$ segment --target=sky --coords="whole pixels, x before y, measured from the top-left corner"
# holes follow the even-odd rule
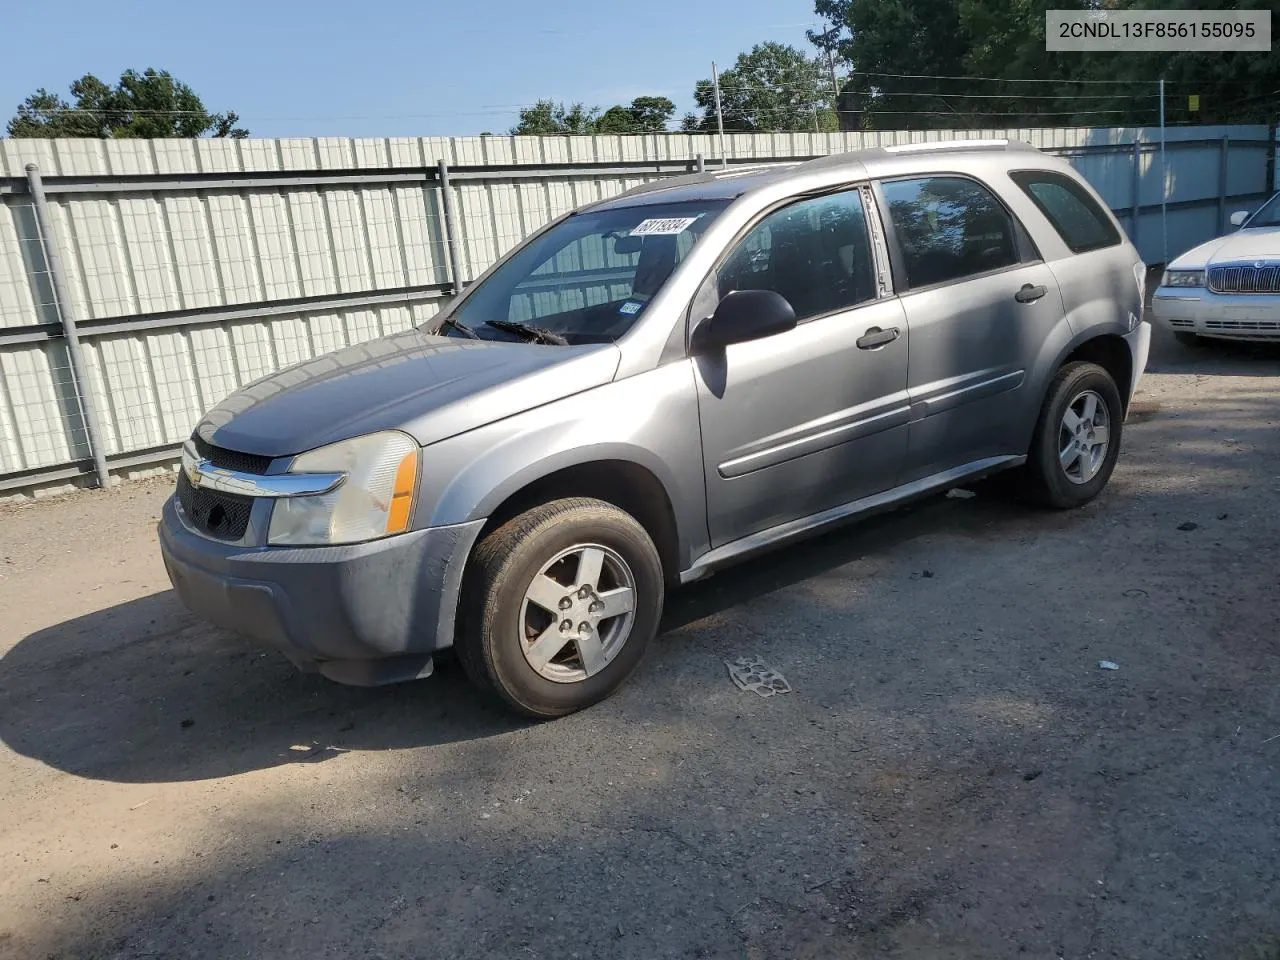
[[[558,0],[554,2],[423,0],[270,0],[205,3],[188,0],[58,0],[53,30],[53,8],[35,3],[10,3],[3,19],[9,41],[0,60],[0,123],[9,120],[22,100],[42,86],[69,99],[69,83],[88,72],[113,83],[124,69],[165,68],[196,91],[211,112],[234,110],[253,136],[394,136],[505,133],[516,121],[519,108],[543,97],[606,107],[646,94],[665,95],[678,105],[677,117],[691,108],[695,81],[709,77],[713,59],[723,69],[754,44],[772,39],[806,48],[805,27],[817,25],[811,0]],[[15,43],[22,36],[39,42]]]

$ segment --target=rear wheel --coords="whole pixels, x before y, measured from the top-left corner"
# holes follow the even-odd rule
[[[1027,465],[1031,494],[1035,500],[1050,507],[1065,509],[1082,506],[1098,495],[1109,480],[1119,453],[1124,412],[1119,392],[1110,374],[1099,365],[1086,362],[1074,362],[1064,366],[1051,382],[1033,438]]]
[[[663,572],[657,550],[644,528],[625,511],[601,501],[583,498],[555,501],[529,510],[495,529],[477,546],[467,578],[462,627],[457,643],[458,658],[471,680],[521,713],[538,718],[556,717],[587,707],[610,695],[632,674],[657,630],[663,603]]]

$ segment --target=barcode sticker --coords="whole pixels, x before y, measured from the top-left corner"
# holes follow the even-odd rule
[[[630,231],[631,236],[672,235],[681,233],[696,221],[699,217],[686,217],[684,218],[657,218],[644,220]]]

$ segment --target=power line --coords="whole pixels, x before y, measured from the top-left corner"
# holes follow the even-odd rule
[[[891,108],[878,108],[852,109],[823,107],[818,109],[827,112],[848,115],[878,114],[883,115],[913,115],[959,117],[980,116],[1018,116],[1043,117],[1105,115],[1129,114],[1136,111],[1132,109],[1094,109],[1074,111],[1043,112],[1032,110],[1008,111],[973,110],[962,113],[951,111],[900,110]],[[799,107],[780,105],[756,108],[744,112],[751,114],[787,113],[807,109],[804,105]],[[1158,109],[1155,105],[1139,109],[1154,110]]]
[[[1116,80],[1096,79],[1048,78],[1008,78],[944,75],[905,74],[873,72],[854,68],[851,77],[872,77],[906,79],[1012,83],[1048,83],[1060,85],[1124,85],[1128,86],[1157,85],[1160,78],[1144,79],[1122,79]],[[1168,80],[1167,85],[1180,84],[1178,85],[1205,86],[1203,81],[1184,80],[1180,81]],[[1222,80],[1214,83],[1223,83],[1252,85],[1250,81],[1232,80]]]
[[[1115,99],[1115,94],[1042,95],[1038,94],[976,94],[896,91],[879,91],[873,95],[854,91],[855,94],[873,96],[877,99],[884,97],[925,97],[955,99],[1010,99],[1042,101],[1047,100],[1108,100]],[[1152,99],[1159,96],[1155,93],[1151,93]]]
[[[1113,100],[1118,95],[1113,93],[1081,94],[1062,95],[1058,94],[1025,94],[1017,93],[995,94],[975,94],[942,92],[878,91],[873,94],[868,92],[851,91],[856,94],[876,97],[923,97],[969,99],[993,99],[1044,100]],[[812,87],[795,85],[721,84],[721,91],[739,91],[773,93],[781,91],[792,91],[822,98],[827,95],[818,91],[820,85],[816,84]],[[1150,93],[1150,97],[1157,97],[1158,93]]]
[[[443,111],[407,114],[377,114],[286,116],[237,115],[237,120],[247,122],[306,121],[333,120],[371,120],[414,119],[440,117],[494,115],[509,114],[512,109],[526,109],[537,104],[525,104],[506,107],[495,106],[487,109]],[[214,116],[218,115],[186,110],[166,110],[102,109],[69,107],[55,109],[32,111],[32,116],[52,114],[85,114],[93,116],[112,116],[125,117],[137,115],[158,116]]]

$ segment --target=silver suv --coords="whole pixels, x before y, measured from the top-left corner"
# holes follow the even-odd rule
[[[1146,362],[1150,327],[1142,319],[1144,265],[1102,202],[1067,164],[1016,142],[982,141],[867,150],[799,164],[701,174],[654,182],[563,216],[523,242],[459,295],[430,325],[303,363],[248,386],[209,411],[186,445],[176,493],[164,509],[160,541],[172,583],[189,608],[340,682],[374,684],[427,676],[435,653],[453,645],[470,679],[527,715],[552,718],[610,695],[636,667],[659,626],[665,591],[761,551],[998,470],[1015,470],[1020,489],[1052,508],[1079,507],[1099,494],[1116,464],[1127,406]]]

